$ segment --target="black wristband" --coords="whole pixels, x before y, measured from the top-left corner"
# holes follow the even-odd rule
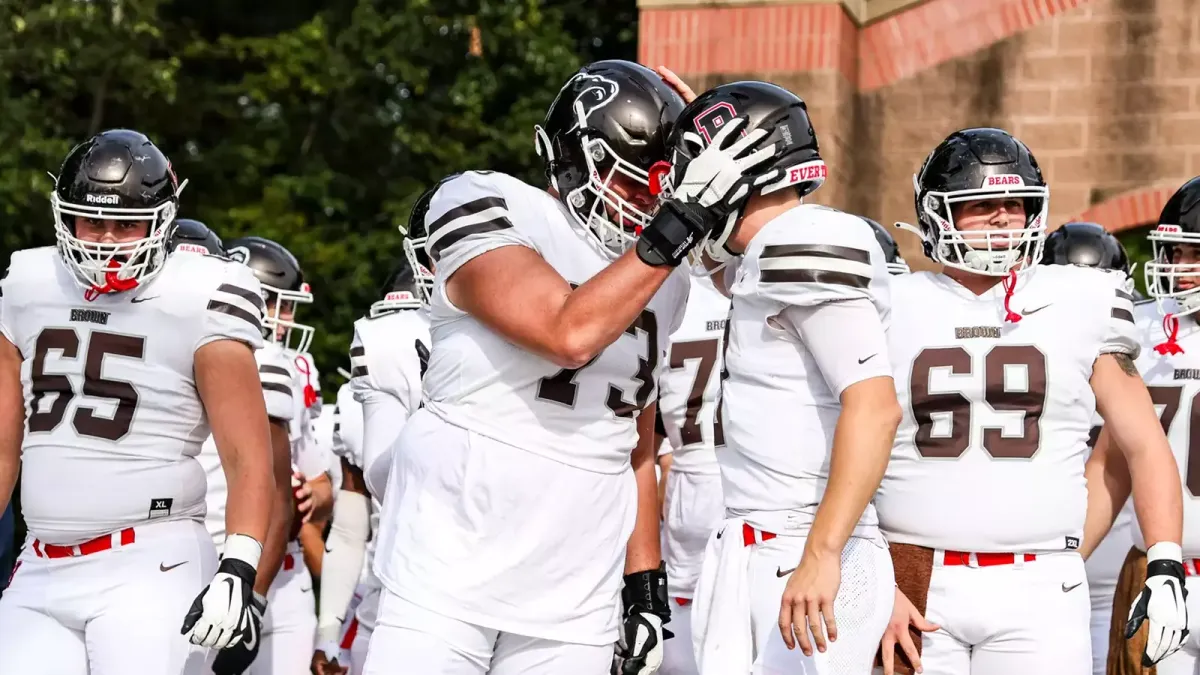
[[[1174,577],[1180,581],[1181,587],[1185,592],[1186,598],[1186,588],[1184,584],[1185,576],[1185,572],[1182,563],[1172,560],[1161,559],[1148,562],[1146,577],[1161,575]]]
[[[648,612],[659,616],[665,624],[669,622],[671,615],[668,596],[667,581],[667,576],[661,565],[659,569],[643,571],[625,575],[623,579],[622,602],[627,614],[634,611]]]
[[[637,256],[645,263],[652,266],[677,266],[687,254],[712,228],[712,215],[698,205],[674,200],[669,200],[663,203],[652,221],[643,231],[636,245]]]

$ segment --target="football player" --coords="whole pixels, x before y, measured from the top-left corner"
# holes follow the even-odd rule
[[[343,426],[356,424],[361,427],[361,442],[354,444],[354,434],[339,433],[338,453],[342,463],[343,479],[326,548],[325,574],[322,579],[318,643],[312,666],[316,675],[336,674],[339,633],[362,569],[363,574],[357,590],[361,598],[355,612],[357,624],[351,646],[350,673],[361,674],[379,606],[380,584],[370,568],[372,551],[367,542],[370,531],[378,529],[379,512],[391,463],[389,454],[405,422],[420,406],[422,393],[421,380],[430,355],[428,292],[432,280],[421,234],[426,204],[417,207],[409,235],[404,244],[406,259],[392,274],[380,300],[371,306],[368,315],[357,321],[350,353],[352,366],[348,402],[339,391],[338,407]]]
[[[287,362],[293,411],[289,425],[289,437],[293,470],[294,511],[282,567],[265,595],[268,601],[263,621],[260,653],[249,670],[252,675],[288,675],[306,670],[312,654],[316,624],[316,611],[312,575],[305,563],[298,535],[302,524],[332,510],[332,491],[328,474],[332,458],[313,440],[312,421],[319,396],[315,393],[315,373],[306,351],[313,334],[313,327],[295,322],[295,304],[313,301],[297,259],[279,243],[259,237],[244,237],[226,242],[227,253],[236,260],[241,260],[260,281],[266,306],[261,329],[271,349],[281,354]]]
[[[1155,611],[1163,612],[1161,593],[1169,600],[1173,589],[1163,583],[1173,584],[1174,561],[1167,562],[1158,551],[1163,546],[1152,539],[1137,497],[1142,478],[1134,465],[1126,466],[1112,447],[1112,441],[1122,448],[1125,442],[1108,432],[1112,420],[1107,420],[1088,468],[1088,490],[1109,496],[1096,502],[1096,518],[1090,511],[1086,541],[1091,547],[1118,512],[1117,523],[1088,560],[1115,560],[1103,557],[1111,539],[1130,541],[1117,530],[1123,517],[1134,511],[1134,526],[1128,528],[1133,540],[1117,578],[1110,619],[1108,672],[1120,675],[1142,673],[1141,668],[1155,661],[1158,675],[1190,675],[1197,671],[1200,655],[1196,577],[1200,558],[1200,461],[1196,457],[1200,444],[1194,440],[1199,428],[1194,416],[1200,413],[1200,332],[1197,328],[1196,312],[1200,307],[1200,189],[1200,177],[1186,183],[1166,202],[1155,228],[1148,235],[1155,256],[1144,268],[1147,292],[1155,302],[1137,303],[1132,314],[1143,350],[1136,364],[1155,404],[1161,407],[1161,428],[1167,433],[1180,473],[1184,515],[1182,555],[1187,614],[1177,615],[1182,623],[1155,626]],[[1128,638],[1148,613],[1151,625],[1148,630]],[[1134,509],[1122,508],[1130,491],[1132,475]],[[1147,598],[1145,594],[1133,597],[1143,585],[1154,590]],[[1133,600],[1135,606],[1127,612],[1125,605]],[[1181,651],[1167,655],[1181,644]]]
[[[252,613],[253,631],[260,634],[267,601],[267,594],[283,563],[292,520],[291,457],[288,426],[293,416],[292,376],[289,360],[275,344],[267,343],[255,353],[270,429],[275,485],[275,497],[268,531],[254,585]],[[205,525],[220,555],[225,535],[225,505],[227,498],[227,485],[214,438],[210,436],[202,446],[197,459],[205,471],[207,487]],[[171,253],[225,256],[224,246],[219,236],[202,222],[189,219],[179,219],[167,247]],[[212,668],[215,675],[237,675],[246,671],[256,657],[261,639],[244,640],[215,654]]]
[[[700,674],[789,672],[866,673],[889,614],[893,586],[890,562],[869,502],[883,470],[899,415],[886,352],[889,270],[871,227],[861,218],[801,201],[824,182],[826,169],[804,101],[782,88],[762,82],[741,82],[715,87],[692,102],[677,121],[676,167],[739,116],[748,116],[747,129],[766,132],[782,149],[752,182],[755,191],[742,212],[711,233],[703,247],[708,261],[729,265],[722,280],[732,297],[732,310],[726,327],[722,414],[725,449],[718,452],[726,515],[708,543],[693,605],[693,641]]]
[[[671,335],[665,370],[659,378],[659,415],[662,425],[656,432],[667,439],[666,452],[658,455],[664,484],[663,553],[672,613],[670,628],[675,637],[665,642],[661,675],[694,675],[697,671],[692,645],[690,606],[708,538],[724,517],[724,510],[716,448],[724,445],[723,429],[718,419],[721,363],[721,340],[730,306],[729,300],[718,291],[708,276],[693,277],[685,314],[680,328]]]
[[[884,253],[888,272],[894,275],[910,273],[910,268],[900,253],[899,247],[892,234],[876,221],[864,216],[860,216],[871,227],[876,239]]]
[[[1080,549],[1086,513],[1096,496],[1095,485],[1083,480],[1093,413],[1099,411],[1136,475],[1135,499],[1156,566],[1145,587],[1152,635],[1174,630],[1182,619],[1181,510],[1177,471],[1150,398],[1132,362],[1139,350],[1124,275],[1076,265],[1040,265],[1050,196],[1035,158],[1025,145],[1001,129],[973,128],[954,132],[932,151],[914,178],[917,229],[926,255],[945,269],[896,277],[892,285],[893,325],[888,342],[904,416],[888,469],[874,501],[896,565],[896,610],[882,649],[888,662],[895,655],[894,640],[930,673],[989,675],[1017,673],[1090,673],[1089,595]],[[906,627],[910,618],[920,624],[920,655]],[[1161,658],[1156,638],[1153,659]]]
[[[772,147],[748,152],[763,134],[741,137],[732,123],[708,152],[688,165],[676,193],[660,207],[651,189],[665,171],[665,141],[683,101],[656,73],[629,61],[602,61],[585,67],[564,86],[535,135],[550,189],[535,188],[502,173],[470,171],[450,177],[435,188],[428,208],[426,252],[436,267],[430,305],[432,348],[424,383],[425,401],[401,431],[388,480],[373,568],[385,588],[364,672],[389,673],[401,663],[425,673],[595,673],[614,667],[620,673],[653,673],[661,663],[663,626],[669,617],[665,574],[660,569],[653,435],[655,376],[669,337],[682,318],[689,282],[686,271],[676,269],[694,244],[746,194],[742,172],[770,158]]]
[[[251,631],[251,594],[270,516],[273,485],[267,416],[254,361],[262,309],[259,284],[245,268],[214,256],[167,255],[181,188],[167,158],[143,133],[110,129],[75,147],[66,157],[51,197],[58,246],[15,251],[2,285],[4,299],[0,315],[0,508],[8,504],[20,457],[23,511],[31,537],[0,605],[0,647],[6,672],[82,674],[108,672],[203,673],[205,654],[187,643],[220,649],[256,637]],[[218,565],[212,542],[204,528],[205,477],[196,457],[211,428],[229,485],[223,558]]]
[[[1132,508],[1123,508],[1105,539],[1087,556],[1090,542],[1085,541],[1081,551],[1085,553],[1085,566],[1091,605],[1091,644],[1093,659],[1093,675],[1103,675],[1106,671],[1109,632],[1112,614],[1114,593],[1121,565],[1132,544]],[[1124,275],[1127,290],[1133,294],[1133,282],[1128,255],[1118,239],[1096,223],[1072,222],[1063,225],[1047,235],[1041,264],[1072,264],[1108,270]],[[1098,413],[1093,418],[1093,424],[1088,444],[1093,447],[1101,431],[1102,420]]]

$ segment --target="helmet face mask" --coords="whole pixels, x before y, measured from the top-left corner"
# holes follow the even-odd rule
[[[927,257],[948,267],[985,276],[1002,276],[1031,267],[1041,260],[1049,211],[1049,192],[1035,159],[1025,145],[1003,130],[981,128],[964,130],[953,133],[931,153],[914,179],[915,206],[919,229],[912,228],[922,239]],[[961,229],[955,216],[956,206],[962,203],[1021,200],[1025,221],[1018,227]]]
[[[1157,301],[1161,313],[1180,316],[1193,314],[1200,310],[1200,178],[1194,178],[1183,186],[1169,199],[1160,216],[1158,225],[1146,237],[1152,244],[1153,258],[1144,266],[1144,276],[1148,294]]]
[[[584,67],[563,86],[547,113],[545,122],[535,129],[535,147],[544,162],[547,181],[575,222],[594,235],[613,258],[628,249],[657,211],[658,201],[650,196],[649,170],[655,163],[668,159],[666,140],[684,103],[656,72],[630,61],[598,61]]]
[[[398,228],[403,236],[402,247],[407,262],[414,278],[415,290],[422,306],[428,306],[433,292],[434,282],[433,264],[426,250],[428,235],[425,223],[425,218],[433,196],[441,184],[460,174],[452,174],[422,194],[414,204],[407,225]]]
[[[872,229],[883,252],[887,271],[892,275],[901,275],[911,273],[911,269],[900,253],[899,247],[894,237],[878,222],[864,216],[860,216]]]
[[[228,257],[249,267],[259,281],[265,306],[262,321],[264,339],[289,351],[299,353],[308,352],[315,332],[313,326],[295,321],[297,305],[313,303],[313,295],[296,258],[286,248],[274,241],[259,237],[252,236],[232,240],[226,243]]]
[[[306,353],[310,347],[314,333],[314,326],[294,321],[298,304],[312,304],[313,296],[307,283],[303,283],[300,290],[289,290],[262,284],[262,289],[265,306],[263,317],[264,337],[286,350],[296,353]]]
[[[129,290],[149,280],[161,269],[168,252],[168,243],[174,231],[179,196],[187,182],[179,183],[165,155],[144,135],[130,130],[110,130],[97,135],[74,148],[65,159],[50,197],[58,249],[63,261],[82,287],[93,293]],[[79,236],[77,221],[81,218],[93,221],[145,222],[145,236],[125,241],[97,241]]]

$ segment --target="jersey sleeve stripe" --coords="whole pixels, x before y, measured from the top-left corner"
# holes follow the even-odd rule
[[[286,384],[276,383],[278,382],[262,381],[262,389],[265,391],[272,391],[287,395],[290,399],[292,396],[292,388]]]
[[[1115,289],[1115,298],[1111,313],[1111,318],[1127,321],[1133,323],[1134,298],[1131,294],[1121,289]]]
[[[263,312],[265,305],[263,300],[260,295],[244,288],[230,284],[223,284],[218,287],[217,291],[219,292],[237,296],[249,302],[257,308],[259,312]]]
[[[441,254],[446,248],[471,235],[508,229],[513,227],[506,215],[498,215],[490,220],[479,222],[466,223],[445,229],[438,235],[431,236],[427,244],[427,249],[432,260],[436,262],[440,259]]]
[[[364,365],[360,366],[352,366],[351,373],[351,378],[364,377],[369,374],[368,367]]]
[[[1117,297],[1126,300],[1132,304],[1136,300],[1132,294],[1120,289],[1116,289],[1115,293]]]
[[[870,264],[870,256],[868,251],[861,249],[850,247],[831,245],[807,244],[792,244],[788,245],[766,245],[759,257],[763,259],[795,257],[842,259],[868,265]]]
[[[213,299],[207,305],[208,310],[236,317],[245,321],[257,328],[261,329],[262,324],[260,313],[249,311],[243,308],[233,304],[219,300]]]
[[[290,379],[291,375],[287,369],[283,367],[267,364],[265,364],[259,367],[259,374],[269,374],[282,376]]]
[[[362,346],[352,346],[349,353],[351,357],[360,357],[365,356],[365,348]]]
[[[868,288],[871,278],[855,274],[836,271],[805,269],[777,269],[775,270],[764,270],[761,274],[760,280],[764,283],[816,283],[847,286],[858,288]]]
[[[1134,324],[1133,315],[1131,311],[1118,307],[1113,307],[1111,313],[1111,318],[1127,321]]]
[[[447,211],[432,222],[428,227],[428,232],[431,237],[447,225],[461,219],[469,219],[473,216],[477,216],[492,209],[498,209],[507,213],[506,201],[501,196],[487,196],[464,203]]]

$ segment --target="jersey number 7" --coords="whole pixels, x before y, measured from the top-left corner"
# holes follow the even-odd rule
[[[139,399],[138,393],[132,384],[126,381],[107,379],[102,376],[104,357],[108,355],[141,360],[144,356],[145,337],[93,331],[88,342],[84,367],[83,395],[96,398],[117,400],[116,410],[110,419],[96,415],[93,407],[77,406],[72,423],[77,434],[117,442],[128,433]],[[74,328],[46,328],[37,337],[31,371],[32,395],[28,423],[29,433],[50,432],[60,425],[64,418],[69,404],[76,394],[67,374],[45,374],[45,361],[49,351],[56,350],[65,359],[77,359],[80,351],[80,337]],[[57,397],[47,411],[40,411],[42,399],[48,393],[56,393]]]

